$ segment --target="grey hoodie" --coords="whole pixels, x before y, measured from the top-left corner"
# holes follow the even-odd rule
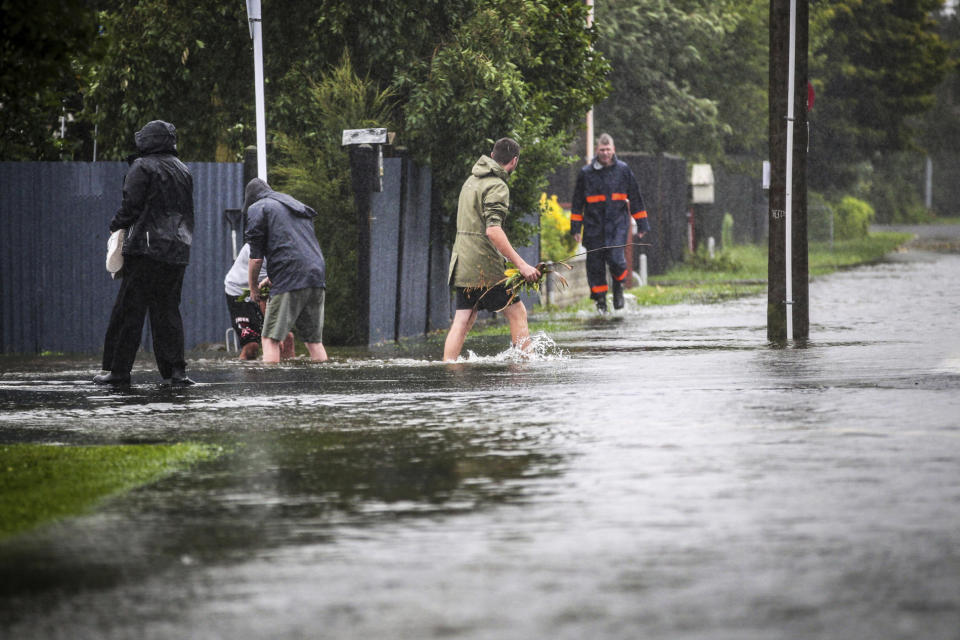
[[[250,260],[265,258],[270,266],[271,295],[308,288],[325,288],[325,261],[314,230],[313,219],[317,214],[312,208],[286,194],[274,191],[261,179],[255,178],[246,185],[244,206],[245,228],[245,240],[250,246]]]

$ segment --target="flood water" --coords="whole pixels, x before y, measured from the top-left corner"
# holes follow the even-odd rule
[[[68,443],[204,442],[224,446],[225,455],[101,504],[95,511],[0,542],[0,626],[4,638],[344,638],[585,639],[589,638],[752,639],[960,639],[960,255],[909,252],[873,266],[817,278],[810,286],[811,340],[781,349],[766,343],[766,296],[719,304],[633,309],[615,317],[569,316],[530,362],[502,354],[507,337],[468,339],[469,362],[441,365],[439,343],[367,352],[330,351],[335,361],[322,367],[301,362],[271,368],[208,355],[189,363],[196,388],[162,390],[149,360],[138,365],[130,391],[95,389],[96,360],[27,361],[0,372],[0,441]]]

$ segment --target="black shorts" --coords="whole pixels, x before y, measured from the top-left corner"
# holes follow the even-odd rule
[[[241,348],[249,343],[260,343],[263,318],[259,305],[252,302],[237,302],[237,297],[227,294],[226,297],[229,314]]]
[[[472,309],[491,311],[491,312],[500,311],[511,303],[511,293],[503,282],[488,289],[456,287],[456,310],[463,310]],[[518,301],[514,298],[513,302]]]

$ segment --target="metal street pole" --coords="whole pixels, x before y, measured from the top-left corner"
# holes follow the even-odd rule
[[[265,110],[263,59],[262,28],[261,5],[260,0],[246,0],[247,13],[249,23],[250,35],[254,43],[256,122],[257,152],[257,173],[259,178],[265,181],[267,180]]]
[[[770,0],[770,52],[769,117],[770,163],[767,333],[769,341],[778,342],[807,338],[809,334],[808,259],[806,204],[807,105],[808,95],[799,90],[807,86],[808,0]]]
[[[594,153],[594,129],[593,108],[588,111],[586,118],[586,146],[585,144],[586,153],[585,164],[592,160]],[[594,20],[594,0],[585,0],[588,7],[587,28],[592,28]]]

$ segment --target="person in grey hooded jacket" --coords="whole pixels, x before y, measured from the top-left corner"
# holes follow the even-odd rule
[[[189,385],[194,383],[186,376],[183,323],[179,308],[184,273],[189,260],[194,224],[193,179],[187,167],[176,156],[176,130],[172,124],[154,119],[134,135],[138,153],[124,178],[122,204],[110,223],[110,230],[127,229],[122,251],[124,258],[121,283],[105,338],[102,366],[108,373],[96,376],[93,381],[99,384],[124,385],[130,383],[130,374],[140,342],[145,316],[149,313],[155,360],[165,384]]]
[[[273,190],[262,179],[254,178],[246,185],[243,215],[246,220],[244,240],[250,245],[249,278],[250,299],[256,303],[260,299],[259,274],[265,257],[269,265],[270,293],[261,334],[264,362],[279,362],[281,344],[291,329],[305,344],[313,361],[324,361],[328,358],[322,342],[325,295],[325,262],[314,228],[315,210],[290,196]]]

